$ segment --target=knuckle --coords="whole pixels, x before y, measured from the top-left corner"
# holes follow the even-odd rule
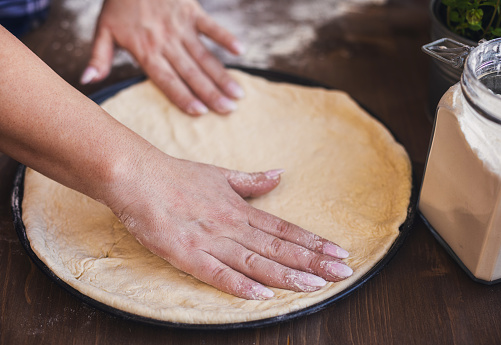
[[[253,253],[248,254],[245,256],[245,260],[244,262],[247,269],[252,270],[256,269],[258,265],[259,257],[260,256],[256,253],[252,252]]]
[[[179,78],[176,73],[168,70],[157,73],[156,72],[159,69],[151,65],[153,67],[149,70],[153,73],[149,73],[150,77],[154,78],[155,82],[166,95],[170,98],[172,102],[181,107],[187,107],[193,99],[192,95]]]
[[[193,58],[197,61],[202,62],[211,60],[213,56],[212,55],[207,49],[197,49],[193,51]]]
[[[322,247],[323,243],[317,235],[301,233],[298,235],[298,239],[303,247],[308,249],[312,251],[321,252]]]
[[[218,84],[223,85],[227,85],[232,82],[236,82],[235,81],[226,71],[223,66],[217,66],[218,68],[220,67],[219,73],[215,76],[215,78],[218,82]]]
[[[158,54],[157,54],[150,52],[149,53],[145,53],[140,57],[140,61],[141,65],[143,65],[146,70],[154,70],[160,63]]]
[[[218,218],[216,214],[212,217],[206,217],[194,220],[194,222],[196,225],[196,227],[201,229],[206,233],[210,234],[214,234],[214,231],[218,228],[217,226],[217,222]]]
[[[323,267],[325,264],[325,259],[326,258],[321,255],[317,254],[313,254],[312,256],[307,259],[305,266],[306,264],[306,271],[310,273],[321,272]]]
[[[157,35],[154,31],[147,27],[141,29],[138,35],[135,39],[129,38],[124,42],[124,46],[132,48],[135,54],[140,61],[148,61],[154,56],[158,56],[160,52],[160,47],[163,46],[159,44],[159,39]]]
[[[274,238],[271,242],[268,249],[268,253],[269,257],[274,258],[281,258],[283,255],[283,249],[284,243],[281,239],[277,238]]]
[[[218,90],[213,87],[211,91],[207,92],[204,98],[206,99],[209,104],[214,104],[212,105],[218,104],[222,95]]]
[[[193,65],[191,64],[183,64],[185,65],[180,65],[178,68],[178,73],[185,79],[189,82],[195,80],[198,75],[200,75],[200,70]]]
[[[281,237],[282,236],[286,236],[292,232],[293,230],[293,225],[290,223],[284,220],[280,219],[277,224],[276,227],[277,230]]]
[[[231,280],[232,271],[230,267],[226,267],[216,266],[218,267],[214,267],[209,271],[211,272],[210,276],[213,277],[214,283],[220,286],[226,286]]]
[[[139,32],[140,32],[141,41],[143,42],[144,46],[149,47],[155,47],[157,46],[159,41],[161,41],[160,36],[160,28],[156,26],[151,23],[143,22],[141,25]]]
[[[187,237],[183,237],[178,240],[177,246],[185,252],[189,252],[194,250],[199,249],[201,243],[200,239],[194,236],[185,236]]]

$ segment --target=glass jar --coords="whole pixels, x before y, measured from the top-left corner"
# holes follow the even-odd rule
[[[437,108],[432,138],[426,164],[419,202],[420,213],[434,235],[439,241],[474,280],[486,283],[501,282],[501,38],[481,43],[469,51],[460,82],[453,86],[443,95]]]

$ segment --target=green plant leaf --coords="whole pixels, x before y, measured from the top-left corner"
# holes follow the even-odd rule
[[[467,21],[470,25],[471,26],[480,26],[481,29],[481,24],[483,16],[483,10],[481,9],[470,9],[472,10],[468,10],[466,16]]]
[[[468,28],[473,31],[478,31],[482,30],[482,26],[479,24],[475,24],[473,25],[469,25]]]
[[[450,14],[450,21],[455,22],[459,22],[461,21],[459,13],[456,11],[452,11]]]
[[[491,33],[494,36],[501,37],[501,28],[497,27],[499,28],[492,28]]]
[[[466,10],[470,9],[474,9],[478,7],[478,3],[475,1],[468,1],[470,0],[463,1],[459,0],[456,4],[455,6],[459,9]]]

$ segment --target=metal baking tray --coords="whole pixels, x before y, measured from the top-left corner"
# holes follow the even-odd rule
[[[20,164],[15,177],[11,201],[15,228],[21,242],[29,257],[39,268],[44,273],[53,281],[69,293],[83,302],[95,308],[124,319],[159,326],[182,329],[199,330],[225,330],[255,328],[272,325],[302,317],[318,312],[334,304],[338,301],[345,298],[380,272],[390,261],[401,247],[412,228],[416,212],[418,193],[414,176],[409,206],[406,219],[399,229],[400,233],[385,256],[364,275],[343,291],[320,302],[305,308],[279,316],[244,322],[217,324],[199,324],[179,323],[149,318],[123,311],[93,299],[70,286],[51,271],[32,250],[26,234],[26,230],[22,220],[22,206],[24,186],[24,178],[26,167]],[[239,69],[247,73],[265,78],[271,81],[284,82],[305,86],[331,88],[313,80],[277,71],[235,66],[228,66]],[[145,77],[137,77],[110,86],[89,96],[95,103],[101,103],[121,90],[126,88],[145,79]],[[367,111],[374,117],[372,113]]]

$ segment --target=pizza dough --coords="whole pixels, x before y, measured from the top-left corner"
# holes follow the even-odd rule
[[[268,301],[249,301],[223,293],[176,269],[140,245],[128,232],[108,208],[29,169],[26,174],[23,207],[23,220],[32,249],[53,272],[72,287],[96,300],[118,309],[158,320],[194,324],[236,323],[273,317],[301,309],[326,299],[347,288],[378,262],[386,253],[399,233],[398,228],[406,218],[411,190],[411,169],[407,154],[384,127],[371,117],[343,92],[271,82],[236,71],[231,72],[246,90],[246,97],[238,103],[239,109],[228,117],[210,113],[199,118],[193,118],[183,114],[164,97],[149,80],[128,88],[101,105],[120,121],[172,156],[247,171],[263,171],[278,168],[285,169],[280,185],[269,194],[250,200],[251,204],[303,227],[337,243],[350,252],[351,256],[346,261],[354,271],[353,277],[338,283],[329,283],[318,292],[302,293],[273,289],[277,296]]]

